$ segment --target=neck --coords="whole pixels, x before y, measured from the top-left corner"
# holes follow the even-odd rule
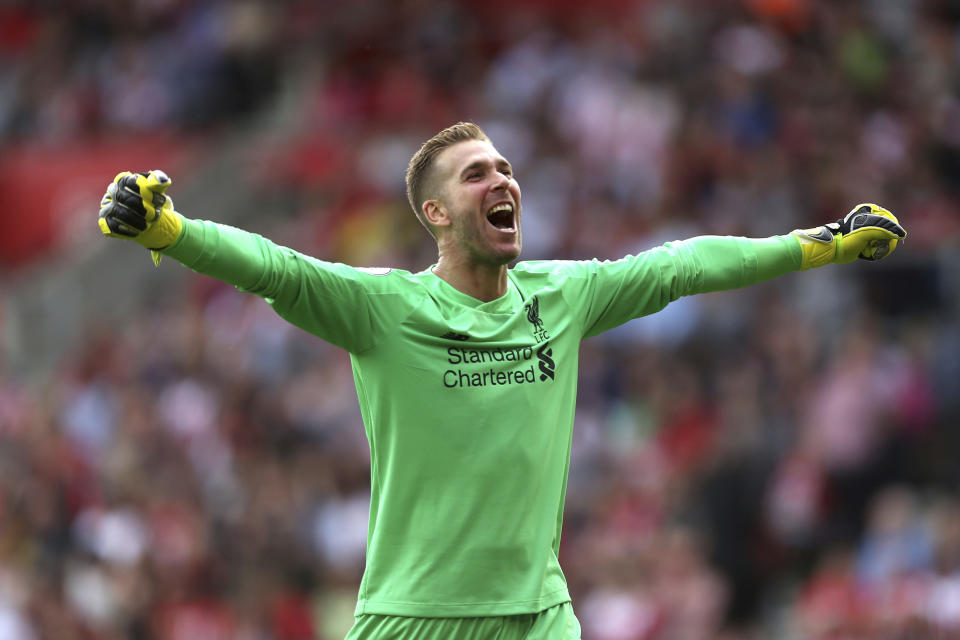
[[[506,293],[507,285],[507,265],[483,264],[473,264],[455,261],[441,254],[437,264],[433,268],[433,273],[461,292],[482,301],[487,302],[497,299]]]

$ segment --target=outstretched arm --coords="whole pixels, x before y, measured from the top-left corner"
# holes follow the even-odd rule
[[[893,252],[906,232],[892,213],[874,204],[861,204],[856,206],[843,218],[833,223],[810,229],[794,231],[788,235],[762,239],[703,237],[693,239],[686,242],[695,257],[695,269],[702,276],[686,295],[748,286],[796,270],[805,270],[834,263],[848,263],[858,259],[873,261],[880,260]]]
[[[877,260],[891,253],[906,233],[891,213],[875,205],[865,204],[856,207],[838,222],[807,230],[797,230],[787,235],[758,239],[738,237],[704,236],[669,243],[651,250],[613,262],[595,263],[592,268],[594,285],[586,289],[584,334],[594,335],[634,318],[657,312],[676,299],[691,295],[746,287],[794,271],[860,259]]]
[[[370,302],[368,291],[381,283],[376,279],[346,265],[325,262],[278,245],[259,235],[214,222],[188,219],[174,211],[172,202],[165,192],[171,181],[162,171],[139,174],[122,173],[110,184],[101,204],[99,226],[104,235],[129,239],[151,250],[157,263],[161,255],[167,255],[197,272],[219,279],[263,298],[286,320],[349,351],[358,352],[371,347],[388,322]]]
[[[162,170],[141,173],[121,172],[109,186],[101,202],[98,224],[104,236],[129,239],[151,250],[155,263],[159,264],[161,255],[168,255],[194,270],[229,283],[241,289],[274,300],[284,293],[280,279],[271,279],[268,274],[285,271],[278,263],[283,260],[283,250],[262,237],[225,225],[186,218],[174,210],[173,200],[165,194],[172,181]],[[292,257],[295,252],[286,250]]]

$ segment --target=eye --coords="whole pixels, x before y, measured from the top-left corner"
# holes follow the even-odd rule
[[[467,175],[466,180],[471,181],[475,181],[481,178],[482,178],[482,174],[478,172],[472,172]]]

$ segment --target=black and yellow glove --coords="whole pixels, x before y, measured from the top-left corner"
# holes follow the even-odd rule
[[[866,203],[855,206],[843,219],[816,228],[792,231],[792,235],[800,242],[802,253],[801,271],[833,263],[847,263],[859,259],[874,261],[884,258],[895,250],[899,241],[907,235],[897,219],[891,212],[875,204]]]
[[[182,220],[174,210],[172,199],[164,194],[172,181],[163,171],[156,170],[144,173],[121,172],[113,180],[102,199],[98,222],[99,227],[104,236],[130,239],[150,250],[155,264],[159,264],[161,256],[159,251],[174,243],[179,237],[182,230]]]

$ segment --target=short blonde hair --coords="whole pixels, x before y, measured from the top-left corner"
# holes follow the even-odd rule
[[[410,160],[406,174],[406,186],[408,200],[417,217],[432,235],[436,235],[423,214],[423,204],[428,198],[427,187],[430,181],[432,168],[435,160],[442,151],[459,142],[471,140],[490,141],[488,137],[478,125],[467,122],[459,122],[444,129],[426,141]]]

